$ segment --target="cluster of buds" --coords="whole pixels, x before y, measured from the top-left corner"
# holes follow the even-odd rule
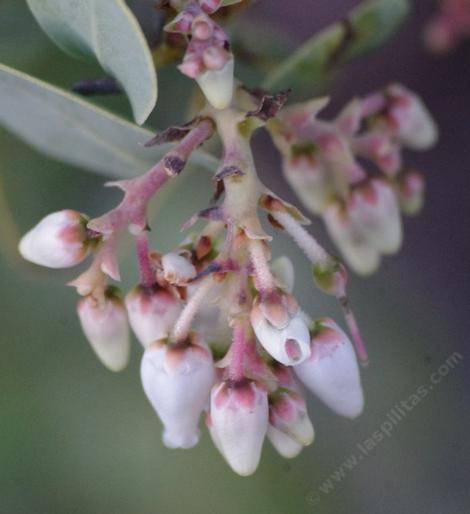
[[[462,40],[470,37],[470,0],[440,0],[440,7],[439,11],[431,20],[428,24],[425,31],[424,36],[426,46],[435,53],[444,53],[449,51],[456,47]]]
[[[409,215],[416,214],[421,208],[424,198],[424,179],[420,173],[403,165],[402,149],[426,150],[436,143],[437,129],[431,116],[420,99],[405,87],[394,83],[381,91],[365,97],[352,100],[333,121],[318,119],[318,114],[328,103],[328,99],[320,99],[292,106],[282,112],[279,117],[268,123],[273,139],[283,155],[283,169],[285,177],[305,207],[313,213],[322,217],[329,233],[348,265],[359,274],[370,274],[378,268],[382,255],[394,254],[399,250],[402,240],[402,224],[400,210]]]
[[[252,133],[276,115],[285,100],[285,95],[263,96],[257,109],[247,112],[245,105],[257,105],[258,99],[240,88],[237,103],[221,111],[208,104],[196,120],[176,130],[173,126],[151,142],[178,141],[152,169],[135,179],[114,183],[124,191],[124,198],[115,208],[94,220],[73,211],[62,211],[49,215],[24,236],[19,247],[21,255],[33,262],[54,268],[74,266],[91,256],[91,265],[71,283],[80,295],[78,313],[83,331],[100,360],[111,370],[119,371],[128,363],[130,327],[143,347],[141,374],[143,389],[164,426],[163,443],[170,448],[190,448],[198,442],[200,419],[204,412],[207,426],[215,445],[232,469],[240,475],[250,475],[256,470],[266,437],[283,457],[292,458],[314,440],[314,429],[307,412],[303,386],[338,414],[353,419],[361,413],[364,404],[358,361],[367,362],[367,355],[346,294],[346,269],[326,252],[303,226],[309,222],[296,208],[275,195],[258,179],[250,144]],[[197,212],[185,225],[188,229],[198,218],[206,221],[203,229],[188,236],[173,252],[162,254],[149,248],[147,212],[149,202],[164,184],[183,169],[192,152],[217,131],[224,150],[214,181],[216,192],[212,205]],[[264,213],[274,228],[290,235],[312,264],[315,283],[323,291],[338,298],[354,343],[334,321],[328,318],[313,319],[301,309],[293,294],[294,268],[288,257],[271,260],[270,242],[272,238],[262,227],[260,213]],[[127,230],[135,240],[140,283],[122,299],[113,283],[120,280],[116,245]]]
[[[165,30],[170,33],[180,34],[187,39],[187,47],[183,61],[179,66],[179,70],[188,77],[195,79],[207,99],[215,108],[222,109],[229,105],[232,97],[234,82],[234,60],[226,32],[209,16],[220,8],[230,4],[236,3],[241,0],[224,1],[220,0],[189,0],[184,2],[171,0],[170,5],[179,12],[177,16],[165,26]]]

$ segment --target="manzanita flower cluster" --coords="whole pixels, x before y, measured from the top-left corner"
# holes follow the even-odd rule
[[[265,125],[283,154],[285,176],[307,208],[323,217],[332,237],[353,269],[365,273],[376,268],[380,255],[396,252],[402,239],[399,206],[410,214],[420,209],[424,186],[420,175],[403,167],[401,151],[404,147],[420,150],[430,147],[436,139],[435,125],[419,98],[398,84],[349,104],[333,122],[318,120],[317,114],[327,101],[316,100],[282,109],[289,93],[270,95],[260,90],[250,91],[233,81],[233,60],[224,31],[208,16],[231,1],[169,2],[179,13],[166,29],[186,36],[188,45],[180,70],[197,81],[208,101],[197,117],[180,127],[170,127],[145,144],[175,143],[165,156],[141,177],[112,183],[123,191],[122,201],[110,211],[94,219],[69,209],[48,215],[20,240],[19,251],[25,259],[50,268],[69,268],[90,259],[89,267],[70,283],[80,295],[77,310],[82,330],[103,365],[116,372],[127,366],[130,350],[130,328],[142,346],[141,379],[145,394],[163,424],[163,443],[170,448],[191,448],[199,441],[202,416],[217,448],[235,473],[248,476],[256,470],[266,437],[281,455],[291,459],[314,440],[314,428],[307,412],[305,390],[310,391],[337,414],[353,419],[363,411],[364,401],[358,362],[367,363],[367,353],[347,295],[347,269],[326,251],[305,228],[309,221],[296,208],[272,192],[258,177],[251,148],[252,134]],[[223,149],[213,181],[215,193],[210,205],[196,212],[183,226],[189,230],[197,220],[205,221],[202,230],[191,233],[169,253],[150,248],[147,213],[150,202],[166,183],[181,173],[194,150],[216,135]],[[288,257],[271,258],[271,237],[262,226],[262,214],[277,231],[287,232],[308,259],[317,288],[337,299],[343,311],[349,335],[333,319],[303,310],[293,294],[294,270]],[[116,248],[126,233],[134,237],[140,280],[124,297],[115,284],[121,280]],[[370,175],[357,158],[372,161],[378,173]]]
[[[415,94],[398,84],[392,84],[382,91],[351,101],[333,121],[318,119],[318,113],[329,103],[327,98],[288,107],[269,126],[284,159],[284,176],[307,209],[323,218],[330,236],[351,268],[359,274],[370,274],[378,268],[382,256],[396,253],[402,244],[402,224],[400,210],[409,215],[418,213],[424,201],[424,178],[420,173],[406,166],[402,156],[402,149],[425,150],[433,146],[437,138],[437,128],[431,116],[420,99]]]

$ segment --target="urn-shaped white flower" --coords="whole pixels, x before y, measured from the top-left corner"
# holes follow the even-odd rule
[[[231,55],[220,69],[207,69],[196,77],[196,81],[210,104],[217,109],[223,109],[229,106],[232,99],[234,84],[234,59]]]
[[[310,445],[314,439],[314,431],[313,426],[308,416],[305,400],[299,392],[286,390],[284,391],[276,392],[270,400],[270,410],[269,419],[270,425],[284,433],[299,443],[305,446]]]
[[[207,423],[214,443],[232,469],[241,476],[248,476],[255,472],[259,463],[263,443],[268,427],[268,404],[267,391],[259,384],[248,380],[241,382],[222,382],[212,388],[210,412],[207,419]]]
[[[251,311],[251,323],[256,336],[266,351],[279,362],[285,365],[298,365],[310,356],[310,335],[296,303],[291,300],[289,295],[274,293],[256,301]]]
[[[337,414],[350,418],[354,418],[360,415],[364,406],[364,400],[358,365],[354,349],[348,337],[333,320],[326,318],[318,322],[312,338],[312,353],[310,358],[300,365],[295,367],[294,371],[304,385]]]
[[[323,218],[330,236],[339,249],[347,264],[357,273],[363,275],[368,275],[377,270],[380,262],[380,255],[377,249],[370,244],[366,239],[363,234],[352,221],[347,209],[337,202],[333,202],[328,207],[323,214]]]
[[[322,213],[331,197],[333,193],[333,183],[328,177],[325,166],[318,157],[313,154],[286,158],[284,159],[283,168],[284,176],[305,207],[312,212],[316,214]]]
[[[348,204],[348,210],[351,221],[362,234],[367,241],[378,251],[387,254],[392,254],[398,251],[402,243],[403,234],[401,217],[398,202],[394,190],[387,182],[377,179],[373,179],[352,192]]]
[[[184,343],[175,344],[159,342],[152,343],[144,353],[141,364],[141,377],[144,390],[150,402],[164,425],[163,441],[166,446],[172,448],[191,448],[199,441],[199,431],[198,426],[201,413],[208,406],[211,388],[215,380],[215,374],[211,352],[200,338],[193,333],[191,339]]]
[[[27,233],[23,236],[19,244],[19,253],[27,260],[36,264],[52,268],[67,268],[78,264],[85,259],[90,247],[86,244],[87,236],[86,224],[87,218],[82,214],[72,210],[63,210],[48,215]]]
[[[180,299],[176,296],[172,290],[155,285],[150,287],[137,286],[126,295],[125,302],[128,312],[129,320],[133,331],[138,339],[144,347],[157,340],[165,338],[173,326],[182,309],[182,304]]]
[[[130,348],[129,326],[125,307],[121,299],[112,292],[108,293],[103,301],[98,301],[91,295],[82,298],[78,303],[77,310],[82,329],[91,346],[102,363],[109,369],[116,372],[121,370],[128,364]]]
[[[300,443],[291,437],[287,434],[277,429],[270,424],[267,431],[267,436],[269,440],[273,446],[280,455],[285,458],[290,459],[294,458],[299,455],[304,447],[304,445]]]
[[[427,108],[419,97],[406,88],[398,84],[393,84],[387,88],[387,94],[391,103],[388,115],[400,141],[406,146],[414,150],[424,150],[428,149],[434,145],[438,138],[438,131],[437,126]]]

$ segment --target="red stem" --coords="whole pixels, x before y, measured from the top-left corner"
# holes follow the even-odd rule
[[[145,287],[152,287],[155,283],[155,274],[150,257],[150,250],[149,250],[148,233],[144,232],[136,236],[136,246],[138,263],[140,275],[140,280],[141,284]]]
[[[233,330],[233,338],[231,350],[231,358],[229,372],[230,379],[234,381],[241,381],[244,377],[244,359],[246,351],[246,334],[244,324],[236,324]]]
[[[193,151],[208,138],[212,135],[214,128],[213,122],[208,119],[204,119],[195,127],[153,167],[143,175],[134,179],[116,183],[125,191],[125,196],[118,206],[104,215],[89,222],[88,228],[104,234],[109,234],[117,231],[128,225],[135,225],[139,230],[144,230],[146,226],[146,211],[149,202],[159,189],[171,178],[179,173]]]

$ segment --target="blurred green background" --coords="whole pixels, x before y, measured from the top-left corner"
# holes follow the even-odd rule
[[[465,514],[470,512],[469,387],[468,358],[469,302],[470,46],[466,45],[444,60],[428,57],[419,42],[423,22],[432,10],[432,2],[416,1],[413,19],[389,46],[347,69],[332,91],[335,108],[353,94],[361,94],[396,79],[421,93],[435,113],[443,133],[439,147],[425,155],[407,155],[408,161],[428,173],[428,197],[425,212],[418,218],[406,221],[406,241],[401,255],[386,260],[379,274],[369,279],[352,278],[351,296],[371,353],[371,366],[363,374],[367,406],[364,415],[353,422],[337,417],[311,397],[309,410],[316,429],[316,442],[293,461],[285,461],[266,443],[260,468],[252,478],[239,478],[228,469],[205,432],[198,447],[188,451],[167,450],[160,442],[160,424],[142,393],[138,372],[141,349],[136,342],[128,370],[116,375],[106,371],[98,362],[80,332],[75,312],[76,294],[63,284],[75,276],[74,271],[52,272],[36,269],[21,262],[11,241],[48,212],[69,207],[97,216],[117,200],[118,192],[102,188],[103,178],[47,159],[0,128],[0,212],[3,236],[0,251],[0,514],[143,514],[336,513],[387,513]],[[0,5],[0,61],[65,88],[81,78],[103,75],[97,67],[70,59],[55,48],[40,31],[22,0],[1,0]],[[317,0],[315,18],[311,2],[263,1],[246,14],[253,22],[268,23],[294,33],[293,40],[299,42],[328,21],[339,19],[357,1]],[[456,351],[463,358],[395,428],[390,438],[386,438],[326,495],[318,488],[385,420],[391,408],[414,393]],[[153,244],[165,251],[180,240],[179,228],[192,212],[205,206],[211,193],[209,180],[196,172],[179,179],[180,185],[162,207],[164,214],[154,218]],[[288,253],[295,263],[297,274],[296,292],[304,307],[314,316],[331,315],[341,320],[336,303],[314,291],[304,259],[285,237],[276,237],[275,254]],[[181,93],[174,93],[188,83],[173,72],[160,75],[160,102],[149,124],[161,128],[168,122],[181,122]],[[288,199],[294,200],[280,177],[279,165],[266,137],[258,136],[256,148],[261,176]],[[136,279],[132,253],[123,252],[125,287]],[[124,98],[110,98],[99,102],[128,117],[129,109]],[[319,222],[311,227],[328,248],[332,249]]]

